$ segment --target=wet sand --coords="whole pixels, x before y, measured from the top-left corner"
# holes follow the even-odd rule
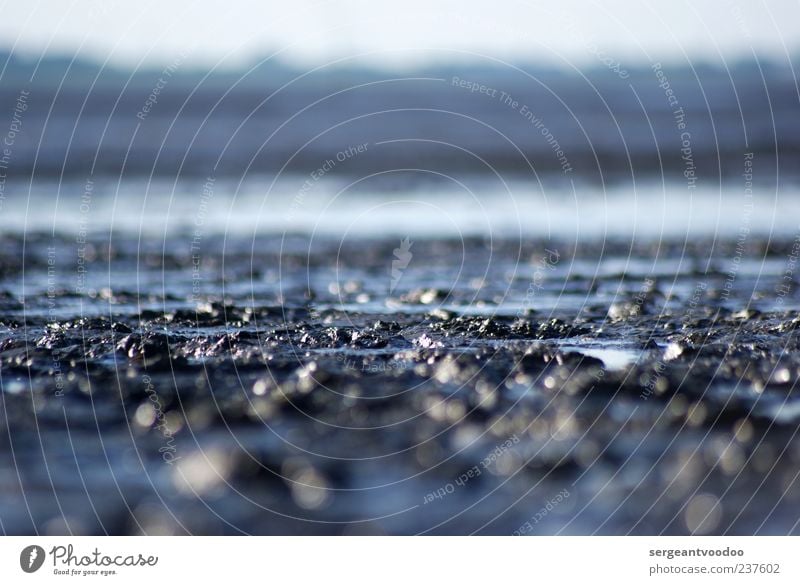
[[[40,233],[0,236],[0,530],[7,534],[472,534],[797,534],[800,518],[798,478],[800,405],[795,388],[799,370],[797,244],[793,238],[704,238],[632,244],[623,241],[524,241],[481,238],[350,238],[208,236],[194,243],[189,232],[164,239],[122,234],[86,239]]]

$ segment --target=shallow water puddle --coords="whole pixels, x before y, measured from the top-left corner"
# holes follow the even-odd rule
[[[575,352],[602,360],[605,366],[609,370],[622,370],[633,364],[639,359],[642,354],[642,350],[627,348],[602,346],[594,347],[589,347],[570,344],[564,345],[558,344],[561,350],[567,352]]]

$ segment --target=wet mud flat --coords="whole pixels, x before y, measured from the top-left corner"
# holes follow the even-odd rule
[[[6,534],[687,534],[797,534],[800,520],[800,425],[797,248],[794,238],[585,243],[481,238],[407,240],[394,237],[340,240],[300,236],[178,236],[94,235],[84,244],[62,234],[0,235],[0,530]]]

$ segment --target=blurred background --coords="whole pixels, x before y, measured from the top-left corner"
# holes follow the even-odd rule
[[[677,4],[606,2],[504,2],[488,11],[481,2],[409,2],[399,6],[362,1],[312,2],[140,3],[46,1],[5,5],[0,23],[0,130],[8,143],[3,161],[4,228],[74,226],[87,179],[94,181],[94,228],[125,224],[137,230],[189,222],[208,178],[217,182],[209,218],[227,217],[229,225],[270,231],[325,229],[398,193],[418,203],[372,215],[363,230],[393,228],[400,212],[404,233],[446,225],[463,232],[521,228],[541,234],[566,225],[569,233],[629,232],[654,221],[675,233],[738,226],[742,210],[729,204],[751,182],[757,185],[755,226],[765,230],[793,227],[800,134],[800,106],[795,63],[800,43],[800,7],[794,2],[681,2]],[[419,198],[449,208],[454,214],[425,221],[419,212]]]

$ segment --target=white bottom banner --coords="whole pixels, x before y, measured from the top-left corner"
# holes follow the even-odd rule
[[[503,537],[41,537],[6,537],[0,540],[0,577],[3,583],[79,582],[136,583],[209,583],[258,578],[266,582],[369,584],[420,582],[481,583],[546,582],[552,580],[607,579],[615,583],[799,583],[797,548],[800,541],[793,537],[537,537],[525,538]]]

